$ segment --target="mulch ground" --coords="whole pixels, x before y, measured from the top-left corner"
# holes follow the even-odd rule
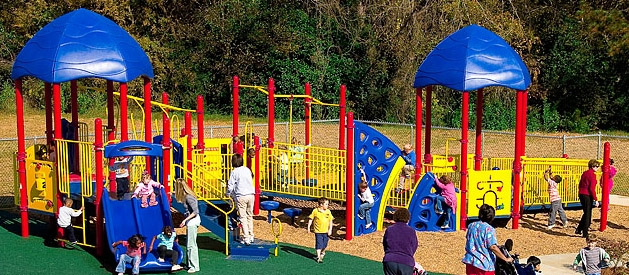
[[[511,229],[511,221],[505,227],[497,228],[498,242],[502,243],[509,238],[514,241],[514,251],[519,254],[525,259],[532,255],[542,255],[568,253],[577,253],[579,249],[585,245],[585,240],[574,233],[582,212],[578,210],[570,210],[566,212],[570,224],[568,228],[555,227],[551,230],[547,230],[547,223],[548,215],[544,213],[532,214],[525,214],[520,220],[520,228],[516,230]],[[417,232],[419,244],[415,257],[427,270],[452,274],[463,274],[465,266],[460,262],[464,253],[465,237],[465,231],[447,233],[437,232]],[[331,209],[335,217],[333,235],[328,247],[330,251],[340,252],[372,260],[380,261],[383,256],[382,239],[385,231],[380,231],[367,235],[355,237],[350,241],[345,241],[345,222],[344,207],[332,202]],[[314,247],[314,235],[306,231],[308,219],[307,217],[315,206],[316,202],[274,198],[281,202],[280,209],[271,213],[282,221],[283,231],[279,241],[308,247]],[[629,220],[626,215],[629,211],[629,207],[616,206],[612,205],[609,210],[607,231],[601,232],[590,232],[602,238],[618,240],[629,240]],[[254,224],[256,237],[267,240],[273,240],[270,226],[266,220],[267,211],[261,211],[259,216],[255,217]],[[280,211],[284,207],[299,207],[303,209],[302,214],[297,218],[294,226],[290,224],[290,219]],[[593,216],[592,230],[600,228],[600,209],[594,209]]]

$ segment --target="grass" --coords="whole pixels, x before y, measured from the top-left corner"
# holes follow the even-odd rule
[[[3,241],[2,250],[5,255],[11,255],[9,259],[3,261],[3,270],[17,272],[24,274],[112,274],[115,267],[112,254],[107,253],[99,259],[93,254],[94,250],[68,249],[57,247],[43,237],[48,235],[48,224],[42,221],[31,219],[30,224],[31,237],[25,239],[20,236],[20,220],[17,213],[5,211],[0,211],[0,237]],[[271,256],[266,262],[227,261],[223,252],[224,244],[219,241],[210,233],[205,233],[198,236],[200,262],[202,270],[198,274],[242,275],[244,273],[275,274],[377,274],[382,272],[382,263],[335,252],[328,252],[324,264],[319,264],[313,260],[314,254],[313,249],[289,244],[281,244],[280,252],[278,257]]]

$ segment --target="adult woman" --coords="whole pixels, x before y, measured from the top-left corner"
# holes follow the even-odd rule
[[[385,275],[399,275],[412,274],[414,265],[415,265],[414,255],[417,249],[418,243],[415,231],[407,224],[410,219],[410,214],[408,210],[404,208],[399,208],[394,213],[393,218],[396,223],[386,229],[383,240],[383,245],[385,254],[383,260],[383,269]]]
[[[588,162],[588,168],[582,175],[579,184],[579,200],[582,207],[583,213],[581,219],[577,228],[574,234],[581,235],[586,238],[588,237],[588,233],[591,222],[592,205],[594,201],[594,207],[598,207],[598,201],[595,190],[597,182],[595,172],[599,169],[600,163],[596,160],[593,159]]]
[[[187,255],[188,273],[192,273],[200,271],[197,241],[196,243],[198,226],[200,225],[201,221],[199,214],[197,198],[193,190],[187,185],[185,180],[180,178],[177,181],[175,196],[178,201],[185,204],[186,210],[186,218],[181,222],[180,227],[187,226],[187,243],[186,247],[187,251]]]
[[[496,233],[494,228],[489,223],[495,218],[495,211],[493,207],[484,203],[479,209],[479,217],[480,221],[474,222],[469,225],[466,235],[466,244],[465,248],[466,252],[462,260],[463,263],[466,264],[466,274],[480,275],[495,274],[495,267],[496,257],[508,263],[513,262],[513,259],[504,255],[500,250],[497,244]]]

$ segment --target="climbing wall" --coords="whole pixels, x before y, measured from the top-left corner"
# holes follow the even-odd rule
[[[441,229],[440,227],[443,223],[446,215],[440,215],[436,214],[434,206],[435,202],[437,188],[435,184],[435,176],[429,172],[425,174],[417,185],[410,202],[409,211],[411,214],[409,225],[418,231],[439,231],[452,232],[459,228],[457,221],[458,213],[459,212],[450,214],[449,228],[445,229]],[[457,189],[457,205],[460,205],[460,194]],[[461,208],[457,207],[457,211]]]

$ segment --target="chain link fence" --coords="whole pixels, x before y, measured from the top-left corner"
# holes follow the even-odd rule
[[[611,145],[611,154],[618,172],[614,180],[613,194],[624,195],[629,195],[629,140],[629,136],[617,136],[598,133],[593,135],[527,134],[526,139],[526,157],[562,157],[565,153],[569,158],[584,159],[601,159],[603,155],[603,144],[608,141]],[[0,207],[9,207],[14,203],[15,181],[15,153],[17,149],[17,138],[12,138],[0,139],[0,171],[6,176],[0,179]],[[514,156],[514,132],[490,131],[485,130],[481,132],[482,140],[482,151],[483,157],[501,158]],[[459,128],[433,127],[431,134],[431,154],[440,155],[460,155],[460,146],[461,132]],[[335,148],[339,148],[339,120],[319,120],[312,122],[311,131],[311,144],[315,146]],[[415,125],[411,124],[394,123],[371,121],[360,121],[375,128],[389,138],[400,147],[408,143],[414,146],[415,130]],[[276,122],[275,127],[275,142],[290,143],[293,136],[299,144],[305,144],[305,124],[302,120],[291,124],[287,122]],[[204,138],[230,138],[232,134],[232,125],[227,124],[223,125],[204,126]],[[252,131],[266,141],[268,134],[268,128],[266,123],[252,124]],[[476,139],[476,133],[472,128],[468,135],[468,152],[473,155]],[[47,141],[44,136],[25,138],[26,148],[35,144],[42,144]],[[239,134],[243,135],[245,131],[245,123],[241,122],[239,126]],[[425,146],[425,128],[422,128],[422,146]],[[90,134],[86,140],[93,143],[94,134]],[[175,129],[173,133],[179,133],[181,129]],[[425,152],[424,148],[420,148],[423,156]],[[196,136],[196,128],[191,132]],[[135,133],[142,138],[142,133]]]

